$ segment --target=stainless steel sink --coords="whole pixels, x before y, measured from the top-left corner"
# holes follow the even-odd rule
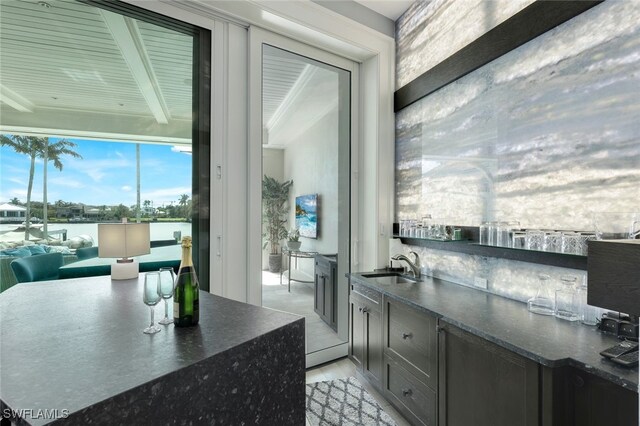
[[[412,277],[395,272],[384,272],[380,272],[366,273],[361,274],[363,277],[368,278],[373,280],[377,283],[383,285],[388,285],[406,283],[415,283],[421,280]]]

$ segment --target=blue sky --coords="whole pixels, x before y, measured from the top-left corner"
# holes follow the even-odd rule
[[[50,162],[48,168],[48,200],[50,204],[60,200],[99,206],[123,204],[129,206],[136,204],[136,163],[135,144],[130,143],[95,141],[67,138],[78,145],[75,149],[83,158],[79,159],[67,156],[62,158],[63,170],[59,172]],[[141,203],[147,199],[153,201],[155,208],[171,202],[177,203],[180,195],[184,193],[191,195],[192,167],[190,154],[176,152],[172,145],[152,144],[141,144]],[[16,196],[23,203],[26,199],[30,161],[26,155],[16,153],[12,148],[3,146],[0,150],[0,202],[6,202]],[[43,183],[43,161],[37,158],[32,195],[32,201],[42,201]],[[49,138],[50,142],[55,142],[60,138]]]

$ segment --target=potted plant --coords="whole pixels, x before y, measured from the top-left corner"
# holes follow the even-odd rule
[[[288,208],[285,207],[289,197],[289,190],[294,181],[290,180],[282,182],[265,175],[262,182],[263,218],[263,233],[264,243],[263,248],[269,247],[270,251],[269,262],[269,270],[272,272],[280,272],[282,260],[280,250],[280,242],[289,235],[285,226],[287,220]]]
[[[299,242],[300,234],[299,228],[293,228],[295,229],[291,229],[288,235],[287,246],[290,250],[295,251],[299,250],[301,245],[301,244],[300,240]]]

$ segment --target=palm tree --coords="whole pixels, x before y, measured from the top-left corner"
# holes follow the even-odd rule
[[[179,199],[179,204],[181,207],[181,211],[186,220],[189,220],[187,208],[190,196],[187,194],[182,194]]]
[[[32,136],[22,136],[12,135],[10,138],[4,135],[0,135],[0,146],[8,146],[12,148],[18,153],[27,155],[30,159],[29,181],[28,182],[26,207],[25,230],[25,240],[29,240],[30,230],[31,206],[31,195],[35,170],[35,161],[37,157],[42,157],[43,151],[43,140],[44,139]]]
[[[10,204],[17,205],[21,204],[20,203],[19,199],[16,197],[15,197],[10,200]]]
[[[31,195],[35,170],[35,162],[36,158],[44,158],[44,181],[43,194],[44,198],[43,205],[44,235],[46,235],[47,211],[47,202],[46,197],[47,179],[46,175],[47,163],[49,159],[53,160],[54,166],[61,171],[63,166],[60,160],[60,155],[70,155],[78,158],[82,158],[79,154],[72,150],[77,144],[62,139],[50,145],[47,137],[23,136],[13,135],[10,137],[4,135],[0,135],[0,145],[12,147],[16,152],[29,156],[30,162],[29,178],[27,192],[25,231],[25,240],[29,240],[30,230],[31,206]]]
[[[43,138],[43,157],[44,161],[43,184],[43,234],[46,238],[48,234],[47,225],[48,221],[47,202],[47,165],[49,160],[53,161],[54,167],[60,171],[64,168],[60,158],[63,155],[68,155],[77,158],[82,158],[82,156],[73,150],[78,145],[65,139],[59,140],[51,144],[49,142],[48,137]]]

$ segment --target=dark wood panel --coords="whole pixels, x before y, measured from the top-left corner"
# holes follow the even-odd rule
[[[634,315],[640,315],[640,240],[612,240],[608,241],[589,241],[588,278],[588,304],[614,310]]]
[[[397,112],[424,97],[518,47],[602,2],[603,1],[536,1],[466,46],[395,92],[394,97],[394,111]]]
[[[482,426],[531,426],[539,424],[539,364],[441,321],[441,327],[439,348],[440,352],[439,426],[465,426],[469,425]]]
[[[553,369],[543,367],[541,376],[542,398],[542,426],[634,426],[638,424],[638,393],[622,387],[578,369],[567,366]]]

